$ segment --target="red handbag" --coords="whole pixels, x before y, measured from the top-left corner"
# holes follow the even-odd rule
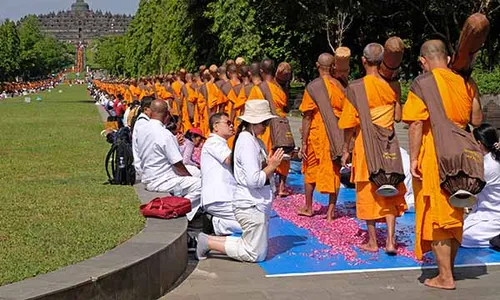
[[[168,197],[156,198],[152,200],[148,203],[140,206],[140,211],[144,217],[153,217],[165,219],[169,219],[178,217],[183,216],[190,212],[192,208],[190,200],[185,198],[172,196],[166,196]]]

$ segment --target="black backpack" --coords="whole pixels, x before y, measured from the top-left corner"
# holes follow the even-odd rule
[[[110,184],[127,185],[134,185],[136,180],[136,175],[133,163],[134,161],[132,147],[132,142],[130,128],[126,127],[122,127],[118,131],[111,133],[107,136],[107,140],[113,144],[106,157],[105,164],[106,171],[108,176],[108,180]]]

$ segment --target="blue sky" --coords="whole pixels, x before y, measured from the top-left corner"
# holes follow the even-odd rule
[[[17,20],[28,14],[36,14],[47,13],[53,11],[66,10],[70,9],[71,5],[76,0],[0,0],[0,20],[8,19]],[[139,0],[84,0],[89,4],[91,9],[96,10],[110,11],[114,13],[134,14],[136,11],[138,6]]]

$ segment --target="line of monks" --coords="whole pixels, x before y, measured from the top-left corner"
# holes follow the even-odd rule
[[[0,93],[4,92],[10,95],[17,95],[21,94],[25,91],[38,91],[42,89],[46,89],[51,87],[60,80],[62,74],[58,74],[56,77],[49,79],[42,80],[29,82],[8,82],[0,83]]]
[[[395,220],[406,211],[403,182],[398,187],[399,195],[384,198],[376,193],[378,186],[370,180],[365,149],[368,141],[364,141],[361,132],[360,114],[354,100],[347,97],[350,86],[345,81],[335,78],[335,57],[327,52],[319,56],[316,65],[320,76],[306,87],[300,109],[303,113],[302,130],[302,142],[299,155],[302,159],[302,170],[305,180],[306,205],[298,210],[298,214],[307,217],[312,216],[313,190],[329,195],[327,220],[333,220],[335,216],[335,206],[340,187],[340,169],[352,163],[351,181],[356,184],[356,209],[358,218],[367,222],[369,240],[361,249],[374,252],[379,250],[376,235],[376,222],[387,223],[387,238],[384,251],[389,255],[396,255]],[[415,251],[418,258],[422,259],[424,253],[433,250],[439,270],[439,275],[424,282],[427,286],[445,289],[454,289],[453,268],[456,253],[460,244],[463,224],[463,210],[450,205],[447,194],[440,188],[439,175],[428,109],[424,102],[411,91],[403,110],[399,84],[384,79],[378,72],[383,60],[384,46],[373,43],[366,46],[361,59],[366,75],[350,84],[363,85],[366,95],[360,96],[367,98],[372,124],[394,131],[394,123],[402,120],[410,125],[410,152],[416,212],[416,242]],[[172,114],[181,116],[183,131],[198,126],[205,134],[209,134],[208,119],[214,112],[227,112],[234,124],[242,111],[247,100],[266,100],[259,86],[262,81],[268,82],[277,114],[283,117],[287,115],[288,87],[292,71],[289,64],[283,63],[276,68],[270,59],[247,65],[241,57],[235,61],[229,60],[221,68],[213,65],[208,68],[201,66],[198,73],[191,74],[182,69],[175,74],[143,78],[139,80],[95,81],[96,87],[116,97],[121,94],[128,103],[146,96],[152,96],[167,101]],[[448,68],[449,56],[442,41],[432,40],[422,44],[420,62],[424,72],[432,72],[436,80],[447,117],[462,128],[469,124],[477,127],[482,120],[477,88],[472,80],[466,80]],[[342,157],[340,161],[332,159],[327,122],[323,118],[325,106],[319,103],[325,95],[328,103],[327,109],[333,111],[336,126],[343,130],[343,138],[332,142],[342,146]],[[286,196],[285,183],[290,166],[288,162],[284,162],[277,171],[280,176],[280,196]],[[272,147],[269,129],[261,137],[270,152]]]

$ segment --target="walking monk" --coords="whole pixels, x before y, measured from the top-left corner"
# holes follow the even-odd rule
[[[230,116],[230,120],[234,123],[234,113],[235,115],[234,108],[238,102],[238,98],[239,88],[237,92],[235,88],[241,83],[238,75],[237,66],[234,64],[232,64],[227,67],[227,73],[229,76],[229,80],[224,83],[221,88],[224,97],[227,98],[226,103],[226,107],[224,108],[225,112]]]
[[[185,131],[189,130],[193,127],[199,127],[199,118],[197,104],[197,99],[198,97],[196,89],[197,88],[196,83],[193,82],[193,76],[191,73],[187,73],[185,78],[186,82],[183,86],[181,90],[182,104],[183,112],[182,110],[183,119],[182,121],[184,125],[183,127]]]
[[[399,194],[392,197],[383,197],[376,194],[378,186],[370,181],[367,160],[365,153],[365,147],[375,143],[377,141],[363,141],[364,137],[361,133],[359,114],[352,103],[360,103],[362,97],[366,96],[371,117],[371,121],[374,125],[393,130],[394,124],[396,114],[400,117],[401,109],[400,103],[395,92],[391,87],[378,73],[378,69],[383,60],[384,49],[382,45],[375,43],[371,43],[364,48],[362,59],[362,63],[365,70],[366,76],[351,83],[346,94],[349,95],[349,90],[352,86],[364,84],[365,95],[354,94],[360,99],[348,99],[344,103],[342,113],[338,124],[340,128],[344,129],[344,143],[342,161],[342,165],[346,166],[346,162],[349,157],[349,147],[353,136],[355,135],[355,143],[353,151],[351,180],[356,184],[356,204],[357,218],[366,221],[368,229],[369,239],[367,243],[361,246],[362,251],[378,252],[378,247],[376,237],[376,222],[387,222],[387,228],[386,253],[392,255],[396,254],[395,235],[395,218],[401,216],[407,208],[404,198],[405,189],[402,183],[398,185]]]
[[[312,216],[313,193],[315,188],[321,193],[329,194],[329,202],[327,216],[327,221],[332,221],[335,214],[335,206],[340,186],[340,161],[332,161],[342,154],[343,135],[337,124],[328,124],[323,117],[337,123],[342,111],[342,106],[345,101],[345,97],[341,83],[330,75],[334,62],[334,55],[324,53],[319,56],[316,65],[320,76],[306,87],[300,108],[303,113],[302,128],[303,132],[301,154],[303,159],[302,168],[304,178],[306,206],[298,211],[298,215]],[[338,151],[332,158],[332,145]]]
[[[268,84],[274,104],[276,108],[276,113],[281,117],[286,117],[287,103],[287,95],[276,81],[274,77],[276,70],[273,60],[267,59],[260,64],[260,71],[262,78],[262,80]],[[276,170],[276,172],[279,176],[279,196],[284,197],[288,196],[286,189],[286,181],[290,168],[290,160],[284,160]],[[260,87],[256,85],[251,90],[247,100],[264,100],[266,99]],[[268,126],[265,132],[260,136],[270,154],[272,151],[272,145],[270,129]]]
[[[448,201],[449,195],[440,186],[440,177],[432,131],[427,108],[422,99],[417,96],[414,91],[415,82],[404,106],[403,115],[403,120],[410,124],[409,135],[411,170],[414,179],[413,186],[415,197],[416,225],[416,234],[415,251],[417,258],[422,259],[423,253],[433,250],[439,272],[438,276],[425,280],[424,284],[431,287],[446,289],[455,289],[455,284],[453,276],[453,268],[456,254],[462,240],[463,222],[463,209],[452,207]],[[419,59],[424,72],[432,72],[439,91],[440,97],[447,117],[459,127],[465,128],[470,124],[476,127],[482,123],[482,113],[476,84],[471,80],[467,81],[447,67],[449,59],[444,43],[438,40],[429,40],[422,45]],[[430,74],[425,74],[418,77],[422,77]]]

